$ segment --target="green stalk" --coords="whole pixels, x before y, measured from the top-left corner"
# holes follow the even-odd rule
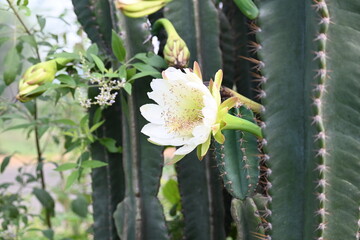
[[[225,123],[226,121],[226,126],[221,130],[238,130],[245,131],[251,133],[255,135],[259,138],[263,138],[261,128],[255,124],[247,120],[243,119],[239,117],[234,116],[230,114],[227,114],[224,118]]]

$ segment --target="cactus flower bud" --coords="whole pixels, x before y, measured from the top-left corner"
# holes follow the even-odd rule
[[[170,21],[164,18],[163,18],[156,21],[153,28],[153,31],[157,31],[159,27],[159,25],[162,25],[165,29],[168,35],[168,38],[165,46],[163,52],[164,58],[168,65],[171,66],[178,68],[183,68],[187,67],[189,62],[190,56],[190,52],[186,45],[184,41],[178,34],[173,26]]]
[[[19,91],[16,97],[19,101],[23,102],[27,102],[40,95],[45,91],[38,92],[33,94],[29,94],[40,86],[46,83],[52,82],[54,80],[56,72],[62,68],[67,63],[71,61],[71,59],[61,58],[58,58],[44,62],[39,63],[32,66],[26,70],[19,83]]]
[[[159,10],[166,5],[166,3],[172,0],[115,0],[115,4],[117,8],[121,10],[124,14],[125,15],[132,18],[137,18],[146,16],[151,14]]]

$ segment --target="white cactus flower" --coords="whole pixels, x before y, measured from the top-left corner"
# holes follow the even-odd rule
[[[153,91],[148,93],[149,98],[155,101],[157,104],[146,104],[140,107],[141,114],[150,122],[143,127],[141,132],[149,137],[148,140],[155,144],[165,146],[173,146],[180,147],[174,152],[175,156],[166,164],[172,164],[178,161],[184,156],[197,148],[197,154],[200,160],[205,155],[209,148],[212,134],[218,143],[222,143],[226,140],[220,130],[227,129],[242,129],[241,125],[249,126],[246,120],[228,114],[228,110],[236,105],[238,99],[234,97],[228,99],[221,104],[220,89],[222,78],[222,71],[220,70],[216,73],[214,83],[211,79],[208,89],[203,83],[200,68],[195,61],[193,72],[189,69],[180,70],[171,67],[162,72],[163,79],[154,79],[150,84]]]
[[[158,104],[149,104],[143,105],[140,109],[143,116],[150,122],[142,128],[142,132],[149,137],[149,141],[159,145],[183,146],[176,150],[175,155],[182,156],[188,154],[198,146],[210,140],[210,135],[212,128],[217,118],[218,106],[210,91],[203,83],[199,77],[188,69],[183,71],[173,68],[169,68],[163,72],[163,79],[154,79],[151,83],[151,87],[153,91],[148,93],[149,98],[155,101]]]

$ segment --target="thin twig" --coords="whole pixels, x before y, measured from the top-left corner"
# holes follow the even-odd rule
[[[43,168],[43,161],[42,152],[40,146],[40,140],[38,126],[37,119],[38,121],[37,107],[37,103],[35,98],[34,100],[35,105],[34,108],[34,116],[35,124],[34,128],[35,136],[35,143],[36,147],[38,164],[41,165],[40,168],[37,169],[39,173],[41,181],[41,185],[43,190],[46,190],[45,178]],[[46,209],[45,208],[46,222],[47,225],[51,230],[52,226],[50,212]]]

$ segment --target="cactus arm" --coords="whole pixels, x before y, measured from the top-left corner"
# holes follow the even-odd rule
[[[221,189],[217,188],[220,184],[218,180],[218,175],[217,171],[214,173],[210,172],[215,170],[215,164],[207,154],[202,161],[198,160],[195,153],[192,153],[185,156],[181,161],[177,163],[176,168],[178,179],[181,198],[182,210],[185,222],[184,235],[184,239],[215,240],[219,239],[220,240],[225,238],[224,234],[223,223],[224,216],[222,204],[222,193]]]
[[[141,127],[145,125],[146,121],[141,116],[139,109],[142,104],[149,103],[147,92],[151,92],[149,81],[151,79],[143,79],[140,81],[136,81],[133,85],[133,94],[127,98],[129,110],[129,120],[127,124],[128,131],[126,136],[124,136],[127,142],[123,150],[128,152],[124,158],[124,163],[127,167],[126,168],[125,176],[127,180],[127,192],[128,203],[124,202],[120,203],[117,210],[114,215],[118,230],[124,236],[128,237],[124,239],[155,239],[164,240],[168,239],[168,235],[160,202],[156,197],[159,188],[163,162],[161,155],[161,147],[152,144],[148,142],[146,136],[140,133]],[[120,15],[120,29],[127,33],[124,42],[127,52],[127,58],[129,59],[139,52],[145,52],[150,50],[150,44],[143,43],[150,33],[144,27],[146,18],[130,19]],[[126,230],[128,220],[135,224]],[[131,204],[129,211],[124,205]]]
[[[115,210],[118,203],[123,200],[125,194],[124,190],[125,186],[123,174],[123,168],[120,153],[110,153],[98,142],[96,142],[91,145],[91,150],[92,158],[106,162],[108,165],[104,167],[93,169],[91,174],[92,182],[92,189],[94,224],[94,235],[95,239],[99,239],[103,238],[110,239],[118,239],[116,232],[115,224],[112,215]],[[117,144],[121,144],[121,123],[121,114],[120,103],[119,103],[103,111],[103,116],[106,120],[105,122],[96,132],[97,137],[109,137],[117,140]],[[92,119],[95,111],[95,109],[90,109],[90,119]]]
[[[214,173],[214,161],[213,156],[209,155],[201,162],[197,159],[196,154],[192,153],[184,157],[181,161],[177,163],[177,169],[180,192],[182,196],[182,204],[185,221],[184,235],[186,239],[220,240],[225,238],[223,226],[224,216],[224,209],[222,203],[222,192],[217,173]],[[202,70],[203,81],[207,81],[216,74],[214,73],[222,67],[219,43],[219,28],[218,13],[212,0],[172,0],[164,9],[164,16],[170,20],[178,33],[186,43],[190,51],[191,58],[189,65],[193,65],[193,61],[198,61]]]
[[[312,165],[313,145],[311,119],[311,98],[313,75],[316,67],[312,60],[313,56],[311,55],[314,29],[317,25],[310,25],[305,31],[306,19],[313,19],[311,13],[311,4],[300,1],[291,3],[285,0],[263,2],[258,0],[260,12],[258,23],[257,39],[262,49],[258,53],[262,64],[261,72],[268,81],[263,81],[262,89],[266,95],[262,100],[265,110],[262,114],[266,125],[264,132],[267,144],[265,148],[267,152],[268,163],[272,173],[269,178],[272,186],[268,191],[272,214],[269,220],[272,228],[271,235],[272,239],[287,239],[292,240],[303,239],[304,229],[304,221],[303,214],[306,196],[314,197],[313,191],[304,193],[305,167]],[[314,231],[313,228],[306,231]]]
[[[111,2],[107,0],[102,0],[98,1],[94,0],[72,0],[73,6],[79,22],[80,22],[91,41],[97,44],[101,50],[105,50],[106,53],[111,55],[111,30],[117,26],[113,26],[113,20],[114,16],[112,11],[109,10],[112,9]]]
[[[222,177],[224,186],[233,197],[243,200],[247,197],[253,195],[258,184],[259,172],[259,159],[260,153],[257,146],[258,146],[257,138],[253,135],[248,133],[244,133],[240,131],[224,131],[225,139],[225,143],[221,146],[220,144],[216,144],[216,154],[217,162],[221,177]],[[242,114],[242,117],[250,121],[254,122],[253,115],[251,111],[241,106],[241,110],[237,109],[232,110],[238,115]]]
[[[265,239],[264,229],[261,225],[262,222],[259,211],[259,207],[256,204],[253,198],[246,198],[245,200],[233,199],[231,205],[231,212],[236,224],[237,228],[237,240],[254,240]]]
[[[360,29],[358,23],[360,19],[360,2],[356,1],[345,1],[333,0],[326,1],[330,18],[333,24],[329,24],[328,29],[320,29],[328,34],[329,40],[326,47],[328,54],[326,70],[329,70],[328,75],[325,81],[326,90],[322,96],[323,104],[321,108],[321,113],[326,136],[325,140],[327,153],[324,163],[328,167],[328,171],[324,172],[323,179],[327,181],[324,190],[327,200],[324,204],[324,208],[328,214],[324,216],[324,223],[326,223],[326,227],[323,232],[323,239],[356,239],[357,234],[359,228],[360,182],[359,172],[360,168],[359,154],[360,146],[360,139],[359,135],[360,129],[360,97],[359,93],[360,87],[359,83],[360,73],[358,70],[358,60],[360,56],[360,48],[357,40],[360,36]],[[321,18],[328,13],[322,11],[317,11]],[[319,66],[323,65],[319,62]]]
[[[234,43],[235,39],[230,23],[225,14],[221,11],[219,11],[219,15],[220,29],[221,32],[220,37],[220,46],[222,54],[222,65],[223,63],[222,69],[224,73],[222,85],[231,88],[233,87],[235,80],[235,70],[234,66],[236,59],[235,53],[236,49]]]
[[[270,190],[272,215],[270,219],[272,228],[271,235],[272,239],[356,239],[359,223],[358,209],[360,196],[359,179],[356,169],[360,169],[358,154],[359,139],[356,134],[359,130],[359,112],[353,110],[360,108],[359,94],[354,94],[359,88],[359,75],[354,64],[360,56],[360,49],[353,41],[359,37],[358,15],[354,9],[359,9],[360,4],[350,1],[330,1],[316,1],[313,5],[309,2],[286,5],[287,1],[270,1],[259,3],[261,11],[259,18],[259,24],[261,31],[256,34],[263,49],[259,52],[263,65],[262,73],[269,80],[262,86],[267,96],[263,99],[265,109],[264,116],[266,127],[264,131],[267,142],[266,149],[270,159],[268,163],[272,173],[269,179],[272,185]],[[282,99],[287,99],[286,104],[282,104]]]
[[[124,185],[123,168],[121,158],[121,154],[117,153],[110,153],[101,145],[97,141],[90,146],[92,158],[98,160],[108,163],[107,167],[93,169],[91,174],[92,180],[93,213],[94,219],[94,239],[119,239],[116,232],[115,222],[111,215],[115,210],[117,205],[124,197],[125,192]],[[109,2],[104,0],[95,2],[84,0],[74,1],[73,0],[74,9],[79,21],[83,26],[90,39],[97,44],[104,50],[109,52],[111,44],[111,35],[108,34],[112,27],[112,22],[109,16],[113,15],[109,8]],[[95,132],[99,138],[104,137],[109,137],[115,139],[120,146],[122,142],[121,136],[122,132],[121,127],[121,109],[119,103],[110,108],[103,111],[106,122]],[[68,59],[60,59],[59,65],[65,65]],[[95,113],[93,107],[90,111],[90,120]],[[90,95],[95,93],[90,92]]]
[[[216,71],[221,68],[221,54],[219,44],[219,35],[220,31],[217,11],[212,1],[206,0],[173,0],[168,4],[164,10],[164,16],[172,22],[178,33],[186,43],[190,51],[191,55],[189,65],[192,66],[194,61],[198,61],[202,69],[204,69],[203,78],[205,82],[215,75]]]
[[[233,1],[228,0],[223,2],[223,11],[229,21],[231,29],[230,33],[231,33],[233,40],[233,45],[234,51],[230,53],[226,52],[227,55],[232,55],[234,63],[233,65],[226,68],[224,66],[224,80],[228,72],[225,70],[229,67],[232,67],[234,72],[232,79],[234,82],[237,91],[241,94],[247,97],[252,98],[254,94],[253,88],[254,90],[259,82],[252,81],[253,77],[252,78],[251,73],[255,71],[251,68],[254,67],[252,63],[239,56],[250,58],[254,58],[256,54],[258,45],[255,44],[255,38],[253,34],[249,34],[249,26],[253,25],[248,23],[246,17],[242,14]],[[223,42],[222,38],[225,38],[225,36],[221,36],[220,39]],[[223,54],[225,54],[224,50],[222,47]],[[222,35],[225,33],[222,31]],[[225,64],[225,58],[224,61]]]

